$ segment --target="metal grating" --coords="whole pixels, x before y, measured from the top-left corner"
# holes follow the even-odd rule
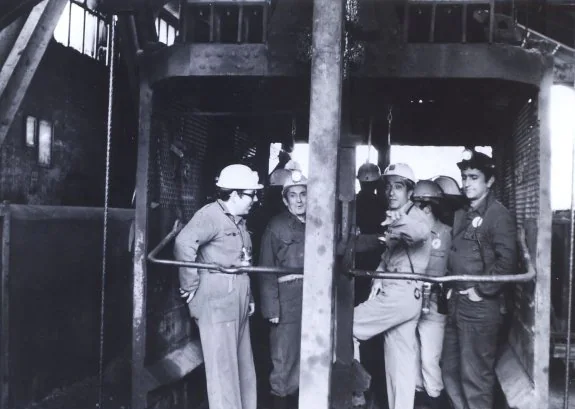
[[[534,261],[537,255],[533,254],[534,248],[529,244],[534,242],[537,232],[535,228],[539,212],[539,177],[540,173],[539,158],[539,134],[538,107],[535,98],[527,100],[518,114],[513,127],[512,138],[499,143],[504,148],[503,155],[499,159],[503,167],[501,198],[514,215],[518,226],[525,227],[528,237],[528,246],[532,252],[531,256]],[[510,337],[510,342],[523,366],[529,374],[533,374],[534,364],[534,348],[533,344],[534,332],[534,283],[517,284],[514,288],[514,302],[512,314],[512,327]]]
[[[184,221],[188,221],[204,202],[204,174],[203,170],[207,151],[210,122],[208,117],[195,115],[189,104],[181,100],[160,97],[156,103],[154,112],[153,137],[155,137],[154,168],[152,179],[154,186],[152,200],[157,202],[163,208],[175,210],[178,216]]]

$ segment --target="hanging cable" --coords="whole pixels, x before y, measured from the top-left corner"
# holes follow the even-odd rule
[[[388,122],[388,131],[387,144],[389,148],[391,145],[391,126],[393,118],[392,112],[393,108],[391,105],[390,105],[387,118]]]
[[[573,290],[573,286],[575,262],[574,258],[575,242],[575,189],[573,185],[575,182],[575,135],[572,135],[572,170],[571,193],[570,224],[570,239],[569,262],[569,266],[568,270],[569,274],[568,303],[567,326],[565,360],[565,377],[563,409],[569,409],[570,366],[571,342],[571,330]]]
[[[99,374],[99,392],[98,396],[99,408],[103,409],[103,381],[104,343],[104,339],[105,321],[104,317],[105,311],[105,294],[107,254],[108,213],[109,207],[110,162],[112,123],[113,90],[114,82],[115,52],[115,47],[116,25],[117,18],[114,14],[110,27],[110,33],[108,37],[109,63],[108,111],[107,112],[107,127],[106,150],[106,163],[104,205],[103,226],[102,268],[101,282],[100,327]]]
[[[372,136],[373,120],[373,116],[370,116],[369,122],[368,139],[368,150],[367,154],[366,163],[369,163],[370,161],[371,152],[372,146]]]

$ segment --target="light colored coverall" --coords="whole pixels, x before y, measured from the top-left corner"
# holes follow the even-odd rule
[[[190,314],[196,321],[199,328],[206,372],[209,405],[210,409],[256,409],[257,404],[255,371],[249,329],[249,305],[251,298],[249,278],[247,274],[235,275],[218,273],[200,269],[181,267],[179,271],[180,284],[183,291],[196,292],[188,306]],[[219,200],[205,206],[199,210],[177,236],[174,248],[175,257],[180,260],[213,263],[227,267],[242,265],[244,249],[251,254],[251,240],[243,218],[231,216],[224,203]]]
[[[443,345],[446,316],[438,312],[438,293],[432,290],[430,301],[430,308],[428,314],[422,314],[417,325],[419,357],[418,364],[418,371],[417,390],[425,390],[428,395],[433,398],[439,397],[444,387],[440,365],[440,361]],[[431,235],[431,251],[429,263],[426,270],[427,276],[440,277],[446,274],[448,254],[451,246],[451,228],[437,220],[432,228]]]
[[[303,288],[303,275],[290,275],[260,274],[261,309],[263,317],[267,319],[279,318],[279,324],[271,326],[270,335],[270,345],[273,367],[270,377],[271,393],[277,396],[286,397],[298,391],[299,383],[302,304]],[[287,210],[272,218],[265,231],[262,239],[259,263],[264,266],[289,267],[303,268],[304,262],[304,252],[305,224]]]
[[[500,309],[502,283],[492,283],[456,282],[453,286],[449,299],[442,360],[442,373],[446,391],[454,409],[492,409],[496,379],[495,368],[499,333],[502,320]],[[455,214],[452,236],[452,245],[448,260],[449,274],[461,275],[502,275],[515,273],[517,252],[515,220],[509,211],[490,192],[475,209],[470,208],[458,210]],[[461,292],[473,287],[482,299],[476,302]]]
[[[358,348],[356,340],[366,340],[384,331],[384,353],[389,409],[413,408],[417,373],[417,348],[416,329],[421,310],[421,282],[389,279],[385,281],[384,290],[375,297],[357,306],[354,310],[353,333],[356,352]],[[378,271],[424,274],[429,261],[431,246],[430,236],[431,228],[422,211],[410,201],[401,210],[405,212],[402,217],[391,224],[385,236],[388,247],[382,256]]]

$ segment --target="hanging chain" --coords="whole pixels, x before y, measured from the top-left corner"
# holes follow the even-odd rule
[[[100,326],[99,376],[99,408],[103,409],[103,381],[104,341],[105,319],[104,321],[105,307],[105,294],[107,254],[108,211],[109,207],[110,161],[112,125],[112,115],[115,55],[115,47],[116,25],[117,17],[113,15],[111,25],[111,33],[108,37],[108,49],[110,50],[109,71],[108,105],[107,118],[106,158],[105,189],[103,224],[103,235],[101,289]]]
[[[393,117],[392,113],[393,107],[390,105],[387,118],[388,122],[388,133],[387,144],[389,148],[391,145],[391,128]]]

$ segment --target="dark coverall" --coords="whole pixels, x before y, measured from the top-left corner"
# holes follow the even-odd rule
[[[491,409],[493,405],[493,398],[495,383],[495,362],[499,332],[502,320],[500,309],[500,295],[503,284],[487,283],[457,282],[448,293],[448,314],[445,333],[442,360],[442,371],[445,389],[455,409]],[[514,274],[516,265],[516,231],[515,222],[509,211],[490,192],[483,201],[474,209],[461,209],[455,213],[452,242],[448,263],[448,274],[491,275]],[[467,294],[460,293],[473,287],[482,300],[473,302]]]
[[[286,397],[297,392],[299,385],[299,374],[303,283],[303,275],[289,275],[261,274],[260,279],[261,311],[265,319],[279,318],[279,324],[271,326],[270,335],[270,345],[273,368],[270,377],[271,393],[277,396]],[[261,244],[260,265],[267,266],[304,268],[304,252],[305,224],[286,210],[270,221],[264,233]]]
[[[256,409],[257,404],[256,387],[256,380],[249,328],[249,304],[251,300],[250,282],[247,274],[234,275],[218,273],[202,269],[180,267],[179,272],[180,285],[183,290],[197,293],[188,305],[190,314],[196,321],[199,328],[205,366],[209,405],[210,409]],[[177,259],[205,263],[212,263],[229,267],[242,265],[244,261],[243,252],[251,253],[252,243],[243,218],[233,217],[228,211],[224,202],[218,200],[201,208],[181,231],[175,241],[174,252]]]

